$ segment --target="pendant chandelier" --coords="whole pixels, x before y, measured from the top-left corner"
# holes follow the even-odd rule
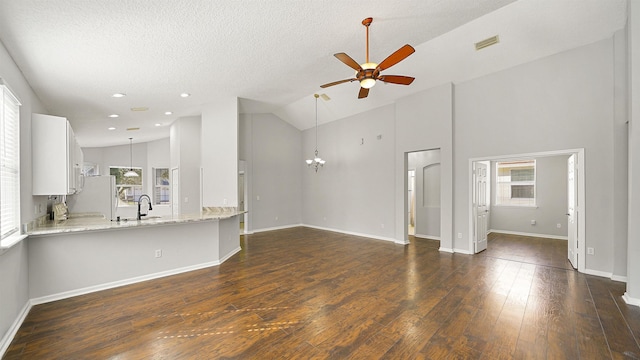
[[[125,173],[124,176],[127,177],[136,177],[140,176],[135,172],[132,167],[132,138],[129,138],[130,142],[130,170]]]
[[[318,121],[317,104],[319,95],[318,94],[314,94],[315,100],[315,151],[313,159],[308,159],[306,160],[306,164],[310,167],[314,168],[315,172],[317,172],[319,167],[323,167],[326,161],[319,157],[317,146],[317,125]]]

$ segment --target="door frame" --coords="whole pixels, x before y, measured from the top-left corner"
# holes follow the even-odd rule
[[[586,193],[585,184],[585,148],[578,148],[576,149],[571,149],[551,151],[492,156],[473,158],[469,158],[468,164],[468,233],[472,235],[475,224],[475,220],[473,214],[473,193],[475,184],[473,178],[473,163],[480,161],[493,161],[523,158],[533,158],[540,157],[577,154],[577,168],[578,180],[577,185],[578,217],[578,244],[580,244],[578,250],[578,271],[584,274],[585,270],[586,249],[585,236],[586,225],[585,224],[586,215],[585,206]],[[469,236],[469,248],[473,254],[474,244],[474,236]]]

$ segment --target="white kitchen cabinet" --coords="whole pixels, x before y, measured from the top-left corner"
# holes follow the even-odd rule
[[[81,166],[83,159],[82,152],[75,138],[73,130],[66,118],[55,116],[39,114],[32,114],[32,163],[33,195],[61,195],[72,194],[80,191],[82,183],[81,174]]]

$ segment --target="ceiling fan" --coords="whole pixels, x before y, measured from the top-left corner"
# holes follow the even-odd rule
[[[356,71],[355,77],[325,84],[320,86],[322,89],[328,87],[347,82],[359,81],[361,88],[358,95],[358,99],[367,98],[370,88],[374,86],[377,80],[389,83],[404,85],[408,85],[412,83],[414,79],[413,77],[398,75],[381,75],[380,72],[400,62],[416,51],[411,45],[406,44],[385,59],[379,64],[369,62],[369,27],[373,19],[370,17],[363,20],[362,23],[366,28],[366,62],[363,64],[359,64],[353,59],[345,53],[337,53],[333,55],[339,60]]]

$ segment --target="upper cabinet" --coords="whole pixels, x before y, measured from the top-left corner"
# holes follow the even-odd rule
[[[66,118],[55,116],[39,114],[32,114],[32,163],[33,195],[64,195],[78,193],[82,188],[81,168],[83,160],[82,150],[76,140],[72,129]]]

